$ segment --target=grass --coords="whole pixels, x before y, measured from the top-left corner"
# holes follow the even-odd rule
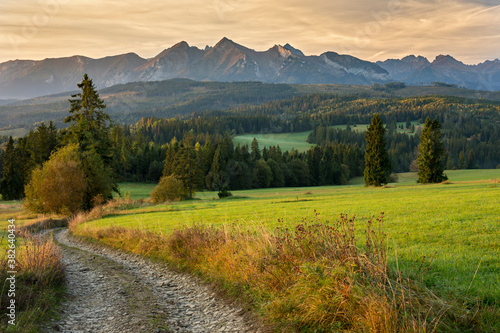
[[[6,272],[13,270],[8,263],[8,245],[10,244],[4,234],[0,241],[0,278],[3,282],[0,294],[0,307],[5,311],[13,298],[15,301],[15,325],[11,325],[7,321],[13,319],[3,315],[0,324],[0,331],[5,332],[39,332],[43,323],[56,316],[58,307],[62,302],[65,293],[64,282],[65,275],[60,253],[51,238],[40,238],[25,232],[21,232],[16,235],[15,258],[16,262],[15,271],[15,296],[9,295],[10,289],[6,279],[12,276]]]
[[[82,224],[77,228],[77,233],[105,233],[110,227],[169,235],[183,227],[198,224],[210,225],[222,227],[237,224],[253,230],[272,230],[276,227],[295,228],[304,217],[311,216],[315,211],[328,220],[343,213],[357,216],[362,230],[368,217],[385,212],[385,229],[388,239],[388,264],[391,269],[399,268],[404,275],[421,279],[424,285],[432,289],[440,296],[448,298],[466,295],[475,299],[478,304],[496,307],[500,304],[500,232],[498,216],[500,216],[500,186],[496,186],[491,180],[500,178],[500,170],[458,170],[446,172],[451,180],[448,184],[421,185],[415,183],[416,175],[411,173],[400,174],[400,183],[390,188],[368,188],[361,185],[359,179],[354,179],[354,184],[334,187],[288,188],[234,191],[235,198],[218,200],[215,192],[204,192],[197,194],[197,200],[154,206],[138,206],[116,212],[104,218]],[[428,268],[425,276],[419,277],[419,266]],[[358,242],[364,243],[364,235],[358,230]]]
[[[10,128],[6,129],[1,129],[0,132],[0,136],[11,136],[14,138],[25,137],[28,132],[29,131],[25,128]]]
[[[128,197],[133,200],[147,199],[152,191],[156,186],[158,184],[146,183],[136,183],[129,182],[125,183],[120,183],[119,186],[122,197]],[[115,193],[115,199],[117,196]]]
[[[295,149],[302,152],[307,150],[314,145],[306,142],[307,138],[311,131],[305,131],[307,132],[290,133],[268,134],[251,134],[239,135],[233,138],[233,142],[236,146],[238,143],[242,145],[248,144],[248,146],[251,146],[251,143],[254,137],[256,138],[259,144],[259,148],[262,150],[264,147],[277,146],[279,145],[282,151],[289,151]]]
[[[324,224],[317,214],[311,221],[304,219],[294,228],[280,228],[274,231],[263,228],[255,229],[240,225],[213,227],[198,224],[176,230],[168,236],[155,233],[114,227],[104,230],[93,230],[85,235],[112,246],[166,261],[184,270],[199,275],[240,300],[245,300],[255,313],[260,313],[268,329],[278,332],[324,332],[337,331],[360,332],[416,332],[433,331],[435,327],[445,327],[454,330],[473,329],[479,332],[489,325],[482,322],[483,317],[476,306],[470,308],[463,305],[463,301],[448,301],[435,296],[420,282],[403,279],[398,271],[389,271],[386,264],[387,252],[385,235],[380,230],[383,218],[371,219],[366,223],[366,235],[363,249],[357,246],[355,219],[342,214],[339,220]]]
[[[0,206],[0,278],[3,282],[7,276],[7,263],[6,258],[8,254],[7,229],[9,219],[15,219],[16,233],[16,271],[16,326],[7,325],[7,318],[3,309],[0,324],[0,332],[39,332],[42,324],[55,316],[57,308],[64,298],[65,290],[63,282],[64,274],[59,252],[51,239],[43,240],[37,238],[22,230],[37,225],[43,224],[51,219],[57,219],[61,217],[30,214],[23,209],[21,201],[1,201]],[[5,309],[9,300],[5,284],[2,284],[0,295],[0,308]]]
[[[411,135],[414,135],[419,126],[421,127],[423,125],[418,122],[420,121],[411,121],[411,124],[415,126],[415,132],[412,133],[411,130],[406,128],[406,122],[397,122],[397,132],[399,133],[403,133]],[[356,124],[356,126],[352,125],[350,126],[353,131],[361,132],[365,132],[370,124]],[[347,125],[336,125],[331,127],[344,130],[347,128]],[[400,126],[403,126],[403,129],[400,128]]]
[[[247,134],[235,136],[233,140],[234,145],[238,144],[251,146],[252,138],[256,138],[259,144],[259,148],[269,147],[274,145],[277,146],[279,145],[282,151],[288,151],[295,149],[301,152],[307,151],[311,147],[316,145],[311,144],[306,141],[311,131],[305,131],[307,132],[289,133],[267,134]],[[411,135],[415,134],[410,131],[410,129],[406,129],[406,122],[397,122],[397,133],[405,133]],[[367,131],[368,124],[358,124],[355,126],[351,125],[351,130],[361,132]],[[347,125],[335,125],[334,128],[346,130]],[[412,121],[411,123],[417,128],[419,125],[418,121]],[[404,129],[398,128],[403,125]]]

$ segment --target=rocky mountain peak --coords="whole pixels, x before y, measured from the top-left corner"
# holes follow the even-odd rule
[[[292,52],[280,45],[274,45],[269,51],[276,53],[279,57],[287,59],[290,55],[292,55]]]
[[[430,63],[427,58],[426,58],[422,56],[409,55],[405,57],[400,60],[407,63],[417,63],[426,64],[430,64]]]
[[[283,48],[284,48],[291,52],[292,54],[300,56],[305,56],[303,52],[300,50],[295,48],[289,44],[288,43],[283,46]]]

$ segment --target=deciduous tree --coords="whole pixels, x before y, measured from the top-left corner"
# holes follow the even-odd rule
[[[67,214],[76,212],[80,210],[84,207],[84,201],[87,190],[87,181],[84,173],[82,170],[82,162],[76,145],[69,145],[52,154],[49,160],[43,164],[43,167],[37,167],[32,174],[31,180],[26,187],[26,198],[25,207],[31,211],[41,213],[52,213]]]
[[[151,193],[151,198],[153,202],[158,203],[169,201],[181,200],[185,199],[189,196],[189,192],[184,185],[182,181],[177,178],[173,175],[169,175],[161,178],[159,183]]]

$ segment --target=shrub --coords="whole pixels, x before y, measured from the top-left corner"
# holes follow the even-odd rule
[[[179,179],[172,175],[168,176],[162,177],[159,183],[151,193],[151,200],[155,203],[159,203],[167,201],[183,200],[189,197],[189,191],[183,184]]]
[[[389,177],[389,183],[397,183],[399,180],[399,175],[396,173],[391,173]]]
[[[227,186],[225,186],[218,192],[218,196],[221,200],[222,198],[231,197],[232,195],[232,194],[229,190]]]
[[[53,154],[49,160],[44,164],[42,168],[38,168],[33,171],[31,181],[25,188],[26,196],[25,207],[31,211],[41,213],[54,213],[63,214],[74,213],[81,209],[84,202],[84,198],[87,188],[86,178],[81,168],[81,161],[78,155],[76,144],[65,147]]]

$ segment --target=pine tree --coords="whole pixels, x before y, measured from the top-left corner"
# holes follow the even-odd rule
[[[74,143],[78,143],[80,151],[86,151],[94,149],[98,155],[102,158],[105,165],[110,166],[112,161],[113,153],[110,131],[111,118],[103,111],[106,107],[103,100],[99,98],[99,95],[92,81],[85,73],[82,82],[77,85],[83,92],[70,96],[74,99],[69,99],[70,105],[69,116],[66,117],[65,122],[71,124],[65,136],[65,140]]]
[[[188,140],[184,140],[177,154],[176,163],[173,174],[180,180],[182,181],[185,187],[189,192],[189,197],[192,198],[194,191],[198,190],[203,188],[203,170],[201,165],[198,160],[196,152],[195,147],[192,146]]]
[[[375,114],[373,117],[365,135],[367,144],[365,152],[365,160],[364,181],[367,186],[380,186],[388,183],[389,177],[392,169],[387,150],[384,136],[385,130],[379,114]]]
[[[252,161],[256,162],[257,161],[261,159],[262,157],[257,139],[254,137],[251,144],[251,155]]]
[[[419,148],[419,152],[417,160],[419,169],[418,174],[418,183],[438,183],[448,179],[444,172],[444,162],[445,152],[442,146],[442,136],[440,131],[441,125],[437,119],[431,121],[428,117],[425,122],[424,127],[421,134]]]
[[[64,142],[77,144],[83,161],[93,161],[89,164],[83,163],[85,173],[88,181],[93,180],[105,179],[107,184],[90,184],[85,195],[85,200],[84,209],[90,209],[94,205],[93,201],[95,196],[99,196],[106,201],[111,198],[107,181],[111,181],[111,190],[119,194],[118,185],[116,181],[114,172],[111,168],[113,163],[113,142],[111,138],[111,118],[103,111],[106,107],[103,100],[99,98],[99,95],[92,81],[85,73],[82,82],[77,85],[81,92],[71,96],[70,103],[70,115],[66,117],[65,122],[71,123],[69,129],[64,132]],[[97,171],[103,174],[97,175],[93,172]]]
[[[0,183],[0,193],[2,196],[3,200],[17,200],[22,198],[24,194],[24,187],[21,170],[21,165],[19,165],[19,161],[16,157],[13,138],[10,136],[7,144],[4,157],[4,161],[2,173],[2,179]]]
[[[175,166],[177,162],[177,153],[179,149],[179,145],[178,141],[174,137],[168,146],[166,154],[166,158],[164,167],[163,172],[163,177],[169,176],[174,173],[175,169]]]

